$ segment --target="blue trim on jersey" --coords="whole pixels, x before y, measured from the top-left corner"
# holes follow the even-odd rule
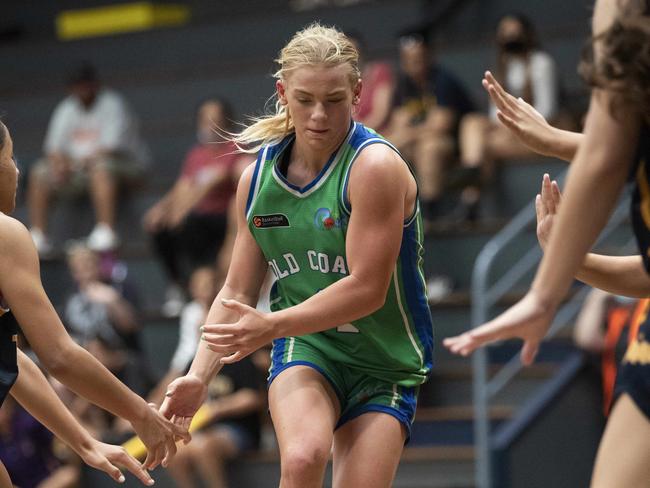
[[[290,183],[280,171],[276,161],[274,165],[273,170],[277,177],[288,187],[300,193],[305,193],[319,183],[319,182],[339,155],[343,145],[345,144],[351,131],[354,130],[355,124],[351,121],[351,126],[348,131],[344,140],[330,156],[327,162],[316,177],[308,184],[304,187],[300,187],[294,184]],[[286,148],[287,144],[278,152],[279,156]]]
[[[274,369],[279,365],[283,365],[283,357],[285,353],[285,348],[286,338],[281,338],[272,340],[271,364],[269,370],[269,374],[272,375]]]
[[[276,368],[274,368],[272,363],[270,374],[267,383],[267,389],[276,377],[282,372],[294,366],[308,366],[315,370],[323,376],[333,388],[339,402],[339,407],[342,408],[345,403],[345,398],[334,381],[329,376],[323,368],[312,362],[304,360],[297,360],[282,364],[282,363]]]
[[[366,413],[373,412],[378,412],[387,414],[395,418],[405,427],[406,433],[405,445],[409,443],[411,435],[411,427],[415,409],[413,409],[412,414],[410,414],[398,408],[377,404],[364,404],[359,407],[348,412],[340,418],[335,427],[336,430],[348,422]]]
[[[417,240],[417,220],[404,229],[399,258],[401,262],[402,285],[406,299],[416,330],[420,342],[424,349],[424,365],[429,371],[432,367],[433,355],[433,326],[423,283],[418,268],[418,259],[417,248],[419,244]]]

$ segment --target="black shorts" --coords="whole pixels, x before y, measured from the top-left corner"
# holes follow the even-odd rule
[[[18,328],[14,318],[11,312],[5,312],[0,318],[0,407],[16,380],[18,375],[17,358],[17,347],[16,343]]]
[[[637,336],[627,349],[626,353],[618,372],[615,394],[616,398],[622,394],[627,393],[650,422],[650,313],[648,317],[640,327]]]

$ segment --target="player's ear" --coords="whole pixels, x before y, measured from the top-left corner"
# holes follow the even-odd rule
[[[278,95],[278,99],[282,105],[287,105],[286,90],[286,88],[283,80],[280,79],[276,81],[276,90]]]

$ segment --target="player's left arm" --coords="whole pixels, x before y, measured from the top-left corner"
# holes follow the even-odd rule
[[[352,209],[346,237],[346,255],[349,274],[300,304],[281,311],[265,314],[233,301],[228,301],[223,305],[240,313],[240,320],[234,324],[205,325],[203,337],[211,349],[224,353],[238,352],[222,362],[232,362],[240,359],[274,338],[308,334],[346,324],[371,314],[383,306],[400,249],[404,220],[411,214],[415,204],[416,187],[415,182],[407,167],[397,154],[385,145],[375,144],[364,149],[351,169],[349,184],[349,198]]]

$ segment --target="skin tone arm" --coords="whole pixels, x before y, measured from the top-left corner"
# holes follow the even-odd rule
[[[494,77],[491,72],[486,71],[482,84],[497,108],[497,118],[520,142],[533,151],[542,155],[557,158],[570,162],[574,157],[583,138],[583,134],[559,129],[552,127],[536,109],[521,98],[516,98],[504,90]]]
[[[524,340],[521,359],[524,364],[530,364],[534,359],[541,341],[550,325],[559,303],[564,296],[575,274],[584,260],[586,253],[605,224],[624,184],[637,144],[640,116],[633,106],[619,99],[614,100],[611,92],[600,89],[593,89],[583,140],[572,163],[567,180],[566,195],[550,238],[549,244],[530,290],[522,300],[493,320],[471,331],[456,337],[446,339],[444,343],[453,353],[468,354],[482,345],[497,340],[518,337]],[[601,1],[597,2],[594,20],[594,33],[599,33],[609,26],[614,19],[616,4]],[[616,118],[609,111],[614,101],[618,106]]]
[[[224,285],[214,301],[206,319],[208,323],[235,323],[239,317],[237,313],[223,305],[222,299],[235,299],[239,303],[254,306],[257,302],[259,291],[268,267],[265,259],[247,226],[245,215],[247,197],[253,172],[252,164],[243,173],[239,183],[236,200],[237,210],[237,233],[230,266]],[[168,387],[161,409],[163,415],[181,426],[188,427],[193,416],[204,401],[206,396],[208,383],[221,367],[222,354],[210,350],[204,343],[200,343],[189,371],[186,375],[173,381]]]
[[[97,469],[104,471],[116,481],[121,483],[125,480],[122,473],[116,464],[122,465],[137,477],[145,485],[153,485],[154,481],[142,466],[121,447],[102,443],[93,438],[76,420],[63,404],[39,369],[22,351],[18,350],[18,363],[20,374],[10,393],[24,408],[78,454],[85,463]]]
[[[383,305],[400,248],[404,220],[409,215],[415,199],[415,183],[400,157],[385,146],[377,144],[364,149],[352,168],[350,177],[349,194],[352,210],[346,238],[346,252],[349,274],[297,306],[266,315],[233,300],[224,303],[228,308],[238,313],[239,319],[236,324],[214,324],[204,326],[203,338],[212,349],[223,354],[232,354],[222,362],[234,362],[251,353],[274,338],[313,333],[351,322],[374,312]]]
[[[637,255],[627,256],[607,256],[588,252],[575,276],[579,280],[593,287],[601,289],[613,294],[639,298],[644,298],[650,296],[650,277],[644,268],[641,256]],[[542,250],[546,248],[562,198],[557,182],[551,181],[548,175],[544,175],[541,192],[536,198],[535,202],[537,218],[537,234]]]
[[[169,423],[116,378],[91,355],[73,341],[67,333],[45,293],[40,280],[39,263],[36,251],[27,229],[15,219],[2,215],[0,219],[0,288],[30,344],[47,370],[60,381],[81,396],[116,415],[129,421],[148,448],[148,456],[144,466],[153,468],[162,461],[166,463],[176,450],[174,435],[189,439],[189,434],[182,429]]]

